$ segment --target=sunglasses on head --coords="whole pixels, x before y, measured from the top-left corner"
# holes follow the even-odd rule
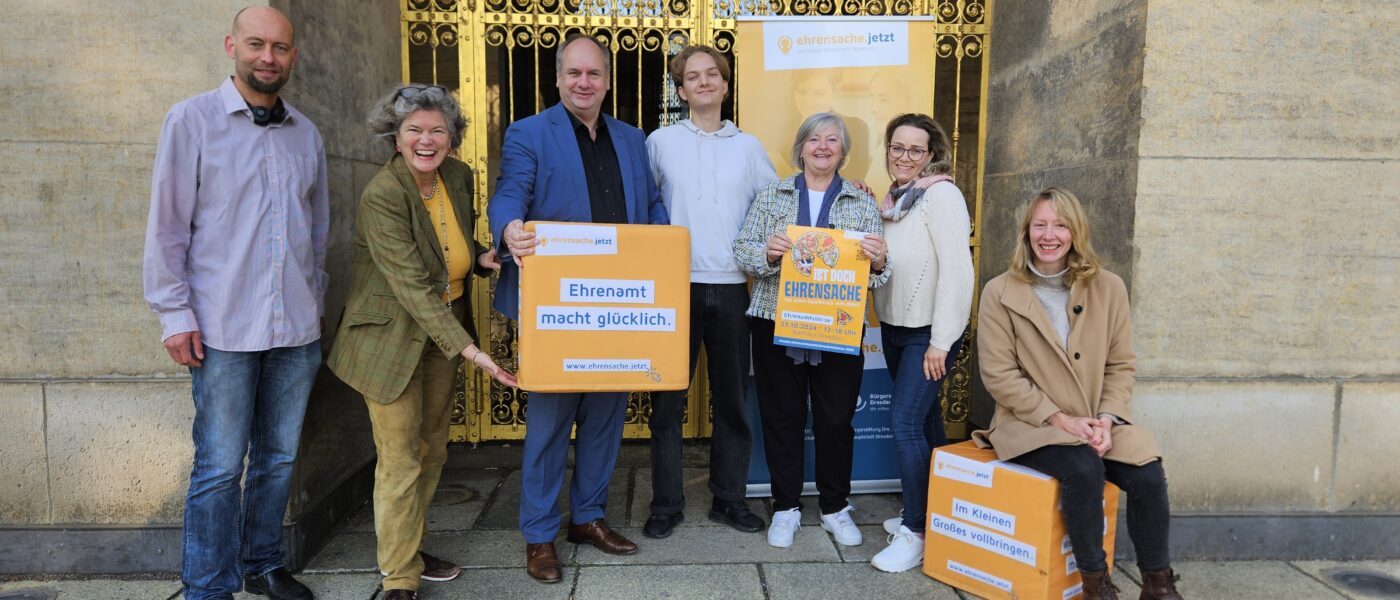
[[[415,84],[402,87],[397,91],[397,96],[401,98],[410,99],[432,91],[436,91],[444,95],[450,95],[449,89],[436,85],[429,85],[427,86]]]

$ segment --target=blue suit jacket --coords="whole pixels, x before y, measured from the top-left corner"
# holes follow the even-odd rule
[[[540,113],[511,124],[505,134],[497,184],[487,209],[493,239],[497,241],[503,264],[494,299],[494,308],[513,320],[518,318],[519,274],[504,243],[503,230],[512,220],[580,222],[591,222],[591,208],[582,159],[570,118],[562,104],[556,104]],[[617,156],[622,177],[629,224],[669,224],[668,216],[658,188],[652,175],[643,131],[602,113]]]

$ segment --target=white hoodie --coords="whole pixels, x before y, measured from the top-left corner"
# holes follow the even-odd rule
[[[732,244],[742,225],[753,198],[760,187],[778,178],[763,146],[755,137],[741,132],[731,121],[725,120],[719,130],[713,133],[703,132],[688,119],[655,131],[646,139],[652,172],[658,184],[672,224],[689,228],[691,243],[691,282],[713,284],[745,283],[747,279],[734,258]]]

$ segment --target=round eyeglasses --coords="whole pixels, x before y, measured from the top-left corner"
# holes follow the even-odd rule
[[[919,161],[929,152],[926,148],[908,147],[893,145],[888,147],[888,154],[890,158],[897,159],[902,157],[906,157],[912,161]]]

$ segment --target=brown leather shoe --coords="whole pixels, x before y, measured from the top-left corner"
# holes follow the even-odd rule
[[[633,543],[610,529],[601,517],[585,524],[571,524],[568,530],[566,538],[569,542],[579,544],[587,543],[593,545],[603,552],[616,555],[630,555],[636,553],[638,547]]]
[[[1175,587],[1175,583],[1181,578],[1169,568],[1161,571],[1142,571],[1142,589],[1139,600],[1184,600]]]
[[[461,568],[454,563],[431,555],[420,550],[419,554],[424,563],[424,568],[420,576],[421,579],[429,581],[440,582],[453,580],[461,574]]]
[[[1118,600],[1117,594],[1118,588],[1111,580],[1110,573],[1106,570],[1098,572],[1081,572],[1083,600]]]
[[[533,578],[544,583],[556,583],[562,580],[562,573],[553,542],[527,544],[527,572]]]

